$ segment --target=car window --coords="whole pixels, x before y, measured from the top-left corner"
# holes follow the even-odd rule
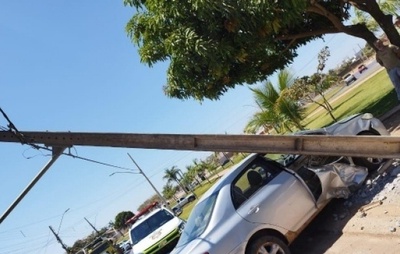
[[[133,244],[135,244],[139,242],[144,238],[166,223],[172,219],[174,218],[173,215],[165,210],[161,210],[147,218],[135,227],[136,228],[131,229],[131,237]]]
[[[231,191],[232,201],[236,209],[244,202],[248,199],[256,192],[261,188],[270,182],[282,169],[279,165],[260,156],[247,166],[235,181],[233,181]]]
[[[202,234],[206,228],[211,218],[211,216],[217,197],[218,193],[216,193],[203,200],[202,202],[197,204],[192,211],[182,233],[177,245],[181,245],[191,241]]]

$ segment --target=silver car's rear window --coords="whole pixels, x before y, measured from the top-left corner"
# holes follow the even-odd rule
[[[182,245],[193,240],[201,235],[207,227],[211,217],[212,212],[214,208],[218,193],[215,193],[201,202],[202,203],[198,203],[192,211],[179,240],[178,245]]]

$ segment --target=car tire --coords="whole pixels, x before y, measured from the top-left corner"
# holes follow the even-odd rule
[[[272,253],[281,254],[290,254],[290,251],[287,245],[280,238],[273,235],[265,235],[258,238],[251,242],[247,251],[246,250],[246,254]]]
[[[388,159],[379,158],[375,158],[367,157],[369,158],[361,157],[352,157],[354,164],[361,166],[367,167],[369,172],[370,173],[374,172]],[[375,132],[371,131],[364,131],[358,134],[359,135],[380,135]]]

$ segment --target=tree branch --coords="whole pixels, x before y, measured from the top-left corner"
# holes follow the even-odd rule
[[[330,34],[344,32],[339,30],[335,27],[329,27],[331,28],[326,28],[302,33],[296,34],[282,35],[277,37],[278,40],[290,40],[303,38],[312,36],[316,36],[324,34]]]
[[[338,29],[342,31],[343,31],[344,27],[344,26],[341,21],[341,20],[331,13],[321,5],[319,4],[315,1],[311,1],[312,6],[308,7],[306,11],[309,12],[315,13],[325,17]]]

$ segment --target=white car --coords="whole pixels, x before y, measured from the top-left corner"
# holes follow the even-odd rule
[[[185,223],[186,222],[176,216],[170,211],[164,207],[161,207],[151,212],[135,222],[129,232],[131,246],[133,254],[140,254],[167,253],[174,248],[180,236]]]
[[[191,194],[190,194],[185,197],[180,198],[177,202],[180,207],[182,208],[187,204],[194,201],[196,198],[196,197],[193,193]]]
[[[349,73],[347,74],[343,77],[343,79],[347,86],[351,84],[351,83],[356,81],[357,79],[353,74]]]
[[[122,242],[118,245],[119,247],[123,252],[123,254],[127,254],[130,253],[132,248],[130,243],[129,240],[127,240]]]

